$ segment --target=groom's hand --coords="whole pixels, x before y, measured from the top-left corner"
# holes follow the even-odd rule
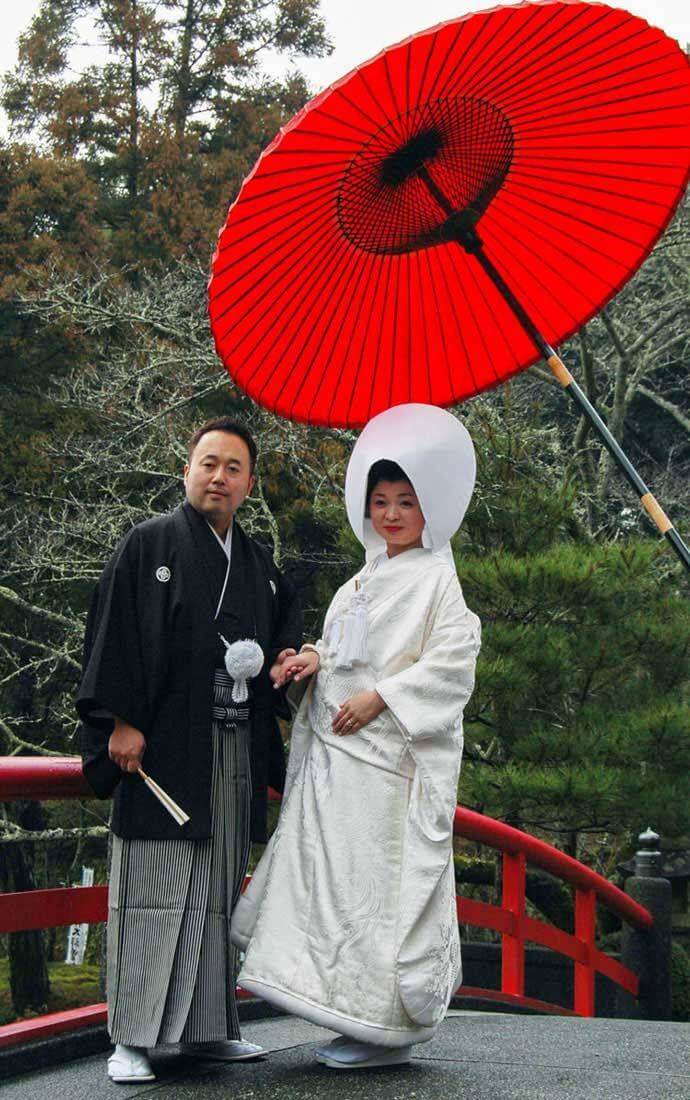
[[[115,717],[114,722],[114,729],[109,739],[108,750],[110,759],[120,767],[123,771],[132,773],[137,771],[146,749],[146,741],[144,735],[136,728]]]
[[[277,656],[275,662],[271,668],[269,674],[276,688],[281,687],[283,680],[283,672],[282,667],[284,663],[288,658],[296,655],[296,650],[293,648],[285,648]]]

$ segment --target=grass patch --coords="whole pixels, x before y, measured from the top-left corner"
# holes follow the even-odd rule
[[[74,966],[58,962],[48,964],[50,991],[47,1008],[47,1012],[56,1012],[100,1002],[103,998],[99,988],[99,965],[86,963],[80,966]],[[3,958],[0,962],[0,1025],[12,1022],[17,1018],[12,1005],[9,982],[9,960]]]

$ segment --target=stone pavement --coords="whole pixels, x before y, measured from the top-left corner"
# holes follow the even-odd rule
[[[361,1072],[331,1070],[313,1061],[313,1044],[331,1037],[331,1033],[289,1016],[247,1022],[242,1030],[246,1038],[260,1043],[272,1053],[265,1061],[237,1065],[193,1061],[172,1051],[153,1055],[158,1081],[138,1086],[109,1084],[106,1079],[104,1055],[92,1056],[0,1083],[0,1100],[92,1100],[96,1097],[157,1100],[438,1100],[442,1097],[480,1100],[690,1100],[690,1025],[604,1019],[595,1020],[458,1011],[450,1013],[433,1041],[418,1047],[410,1066]]]

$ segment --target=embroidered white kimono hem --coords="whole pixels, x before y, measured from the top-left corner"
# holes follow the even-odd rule
[[[452,852],[452,831],[462,750],[462,712],[473,690],[475,663],[480,641],[479,619],[466,607],[455,570],[428,549],[416,549],[400,554],[375,571],[365,569],[359,576],[368,600],[368,663],[337,669],[328,640],[353,599],[354,577],[336,593],[324,623],[324,638],[318,645],[322,665],[303,698],[294,721],[286,790],[278,826],[232,919],[233,941],[247,952],[238,983],[279,1007],[358,1040],[392,1047],[430,1040],[461,977]],[[388,707],[357,734],[337,736],[330,725],[341,704],[356,692],[377,689]]]

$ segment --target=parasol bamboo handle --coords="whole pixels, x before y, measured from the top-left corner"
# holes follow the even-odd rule
[[[485,252],[476,228],[476,218],[467,210],[458,212],[445,194],[429,173],[425,165],[421,165],[416,173],[449,219],[450,230],[448,239],[452,239],[469,254],[474,256],[543,356],[558,381],[593,427],[600,439],[638,495],[641,504],[660,532],[670,543],[686,569],[690,572],[690,551],[666,514],[632,464],[584,392],[577,383],[561,358],[547,341],[525,308]]]
[[[479,244],[471,250],[486,273],[500,292],[525,330],[534,342],[562,387],[587,419],[640,499],[641,503],[661,533],[671,544],[681,562],[690,572],[690,551],[677,531],[603,420],[554,349],[545,339],[531,318]]]
[[[471,250],[486,273],[502,295],[525,330],[534,342],[562,387],[587,419],[638,496],[642,505],[660,532],[670,543],[685,568],[690,572],[690,551],[678,532],[598,413],[555,350],[545,339],[529,315],[484,251],[477,237],[471,243]]]
[[[668,516],[631,463],[560,357],[551,348],[551,353],[545,360],[559,382],[594,427],[606,447],[638,495],[641,504],[660,533],[670,541],[686,568],[690,569],[690,552]]]

